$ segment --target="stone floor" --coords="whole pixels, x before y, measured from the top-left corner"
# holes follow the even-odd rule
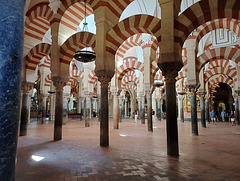
[[[166,156],[166,133],[165,120],[154,122],[154,133],[147,132],[147,125],[136,123],[131,119],[125,120],[120,125],[120,130],[112,130],[112,122],[110,119],[110,147],[102,149],[99,145],[99,123],[96,119],[92,119],[90,128],[84,128],[84,121],[74,120],[68,121],[63,128],[63,141],[52,142],[53,136],[53,124],[38,125],[34,122],[29,124],[28,129],[28,135],[24,137],[19,137],[18,146],[16,173],[16,181],[111,181],[145,181],[149,180],[172,181],[183,181],[187,180],[202,181],[211,180],[215,181],[240,180],[240,126],[232,126],[228,123],[219,123],[216,125],[207,124],[207,128],[201,128],[199,123],[199,136],[191,136],[191,122],[178,123],[179,133],[179,141],[180,155],[179,159]],[[32,155],[44,157],[42,161],[33,161]]]

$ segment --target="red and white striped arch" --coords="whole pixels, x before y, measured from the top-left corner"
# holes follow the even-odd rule
[[[122,43],[120,47],[118,49],[116,53],[116,55],[121,56],[119,57],[124,58],[125,53],[131,48],[136,46],[140,46],[143,49],[149,47],[153,49],[155,51],[157,51],[158,45],[158,43],[155,37],[153,36],[152,36],[150,41],[146,44],[141,38],[142,34],[141,33],[137,33],[139,34],[136,34],[130,37]]]
[[[45,84],[44,85],[48,87],[50,87],[52,82],[51,75],[51,73],[49,74],[45,77]]]
[[[136,76],[134,71],[131,71],[127,73],[123,78],[121,82],[121,88],[122,90],[125,89],[125,86],[128,85],[129,82],[136,82],[134,83],[139,84],[139,78],[137,77]]]
[[[213,78],[208,81],[209,82],[209,86],[211,90],[212,85],[220,83],[224,83],[228,84],[232,89],[234,86],[234,82],[230,79],[229,78],[224,76],[225,75],[220,75],[222,76],[218,76]]]
[[[78,2],[74,4],[73,4],[66,10],[62,16],[60,23],[61,24],[63,29],[65,29],[66,32],[68,28],[69,29],[72,30],[76,32],[79,25],[82,20],[84,19],[85,15],[85,10],[84,3],[82,2]],[[90,5],[88,4],[86,4],[86,16],[93,14],[93,11]]]
[[[51,69],[50,68],[51,60],[49,55],[48,55],[46,56],[45,57],[44,61],[41,65],[40,63],[40,67],[43,67]]]
[[[186,78],[187,76],[187,66],[184,66],[181,71],[178,72],[178,77],[177,75],[176,80],[183,79],[181,78]]]
[[[212,31],[218,29],[228,29],[232,31],[239,37],[240,37],[240,21],[235,19],[223,18],[219,19],[217,19],[207,22],[202,25],[199,26],[193,33],[193,35],[188,37],[188,38],[192,39],[196,39],[196,46],[197,48],[200,41],[203,37],[203,36]]]
[[[175,21],[175,42],[180,44],[182,46],[185,41],[190,33],[195,29],[204,24],[215,19],[229,18],[230,19],[240,19],[240,5],[239,0],[202,0],[187,8]]]
[[[206,82],[213,76],[218,74],[222,74],[228,76],[229,76],[235,81],[237,81],[237,73],[236,68],[233,68],[229,66],[227,67],[215,67],[204,72],[205,76],[204,77],[205,82]]]
[[[78,70],[77,66],[73,63],[72,66],[72,70],[70,76],[74,78],[80,77],[83,81],[84,76],[83,71]]]
[[[50,29],[50,20],[53,15],[53,13],[48,5],[50,4],[48,3],[40,3],[28,10],[27,14],[26,12],[25,29],[25,33],[24,31],[25,36],[29,38],[34,39],[41,41],[46,32]]]
[[[126,85],[124,89],[122,90],[125,95],[126,91],[130,90],[134,90],[136,93],[137,89],[137,86],[135,85]]]
[[[107,1],[97,0],[86,0],[86,4],[87,3],[91,6],[94,11],[98,8],[104,6],[108,8],[110,13],[112,13],[108,15],[111,16],[117,22],[125,8],[134,0],[126,0],[122,1],[116,0]],[[80,2],[78,1],[80,0],[64,0],[66,1],[62,1],[62,3],[60,7],[57,12],[57,14],[52,21],[55,22],[60,22],[60,20],[63,15],[69,8],[70,7],[76,3]]]
[[[106,47],[106,51],[111,54],[115,55],[118,49],[124,41],[128,39],[130,37],[136,34],[142,33],[146,33],[151,34],[156,37],[159,42],[161,40],[160,31],[161,27],[161,23],[160,19],[157,18],[152,16],[146,15],[136,15],[125,19],[116,25],[107,33],[106,40],[107,40]]]
[[[138,61],[137,60],[136,56],[135,59],[133,59],[126,61],[120,66],[118,67],[116,71],[117,77],[118,80],[122,80],[123,76],[128,72],[132,70],[136,70],[136,69],[142,72],[143,74],[144,70],[144,67],[142,63]]]
[[[222,47],[218,48],[212,49],[206,51],[197,58],[197,62],[196,63],[197,67],[196,70],[198,71],[207,63],[213,60],[220,59],[230,60],[234,61],[237,65],[240,61],[240,49],[229,47]]]
[[[51,46],[50,44],[42,43],[40,44],[39,44],[32,48],[26,57],[27,64],[26,65],[26,69],[33,70],[35,70],[37,66],[40,62],[40,61],[43,57],[48,55],[50,54],[50,50]]]
[[[67,84],[65,85],[68,86],[73,87],[77,87],[79,84],[77,80],[73,77],[70,77],[70,78]]]
[[[88,82],[91,84],[95,84],[97,79],[98,79],[93,69],[89,74],[88,78]]]
[[[65,64],[70,64],[73,58],[73,55],[76,50],[80,50],[86,47],[91,47],[94,51],[95,45],[95,35],[89,32],[80,32],[73,35],[65,41],[61,47],[60,46],[60,50],[61,56],[60,61]]]

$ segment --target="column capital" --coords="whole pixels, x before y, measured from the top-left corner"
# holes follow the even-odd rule
[[[22,86],[21,87],[23,94],[28,94],[31,89],[33,89],[34,85],[34,83],[26,82],[22,82]]]
[[[178,71],[176,70],[170,70],[172,71],[167,71],[163,72],[163,74],[165,77],[165,82],[168,83],[175,83],[176,81],[175,77],[176,78],[178,74]]]
[[[112,77],[113,77],[114,73],[115,73],[113,69],[113,71],[107,70],[96,70],[95,72],[98,78],[98,79],[101,83],[101,85],[105,84],[105,85],[109,83],[110,82]]]
[[[56,88],[56,90],[57,92],[62,91],[64,86],[66,86],[67,83],[69,79],[69,77],[65,77],[55,76],[57,77],[52,77],[52,80],[53,84]]]
[[[111,92],[113,96],[119,96],[121,91],[122,90],[112,90]]]
[[[207,92],[198,92],[197,94],[199,95],[200,99],[204,99],[207,94],[205,93]]]

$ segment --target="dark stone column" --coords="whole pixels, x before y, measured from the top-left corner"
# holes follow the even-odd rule
[[[148,127],[148,131],[153,132],[153,128],[152,117],[152,96],[150,91],[146,91],[147,105],[147,113]]]
[[[236,124],[240,125],[240,101],[239,90],[238,93],[238,116],[237,123]]]
[[[7,1],[1,1],[0,6],[0,18],[1,16],[0,25],[0,106],[0,159],[0,180],[7,181],[13,181],[15,176],[15,163],[17,143],[18,125],[19,122],[20,104],[21,75],[22,61],[23,43],[24,21],[24,10],[25,0],[9,0]]]
[[[200,102],[201,116],[201,127],[206,128],[206,124],[205,113],[205,98],[204,100],[205,93],[199,93],[200,98]]]
[[[145,98],[142,94],[141,99],[141,112],[140,110],[141,114],[141,124],[145,124],[145,109],[144,104],[145,106]]]
[[[19,135],[22,136],[26,136],[27,134],[27,125],[29,121],[29,91],[33,88],[33,84],[31,83],[22,82],[22,98],[21,115],[20,126]]]
[[[179,156],[178,137],[177,115],[176,108],[176,89],[175,85],[176,81],[175,78],[177,75],[177,71],[169,71],[165,73],[166,101],[166,116],[167,136],[167,154],[171,156],[175,156],[177,157]]]
[[[100,146],[109,146],[109,121],[108,99],[108,84],[111,79],[110,77],[105,76],[102,76],[98,77],[100,82],[101,82],[101,106],[100,114],[101,118],[100,125]]]
[[[88,95],[87,94],[86,101],[86,105],[85,112],[86,110],[85,117],[85,127],[90,127],[90,118],[91,114],[90,116],[91,112],[91,97]]]
[[[191,105],[191,115],[192,131],[192,135],[193,135],[197,136],[198,134],[198,128],[197,113],[196,97],[196,90],[193,88],[190,89]]]
[[[54,141],[62,140],[62,133],[63,115],[63,88],[66,84],[67,83],[63,81],[61,77],[52,77],[52,79],[53,83],[56,88],[56,93],[55,114],[54,131]]]
[[[209,112],[209,101],[207,97],[206,99],[206,103],[205,101],[206,107],[206,120],[209,124],[210,123]]]

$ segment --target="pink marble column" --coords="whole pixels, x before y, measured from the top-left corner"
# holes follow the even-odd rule
[[[115,129],[119,129],[119,104],[118,95],[119,95],[118,91],[114,91],[113,93],[112,91],[113,97],[113,128]]]

